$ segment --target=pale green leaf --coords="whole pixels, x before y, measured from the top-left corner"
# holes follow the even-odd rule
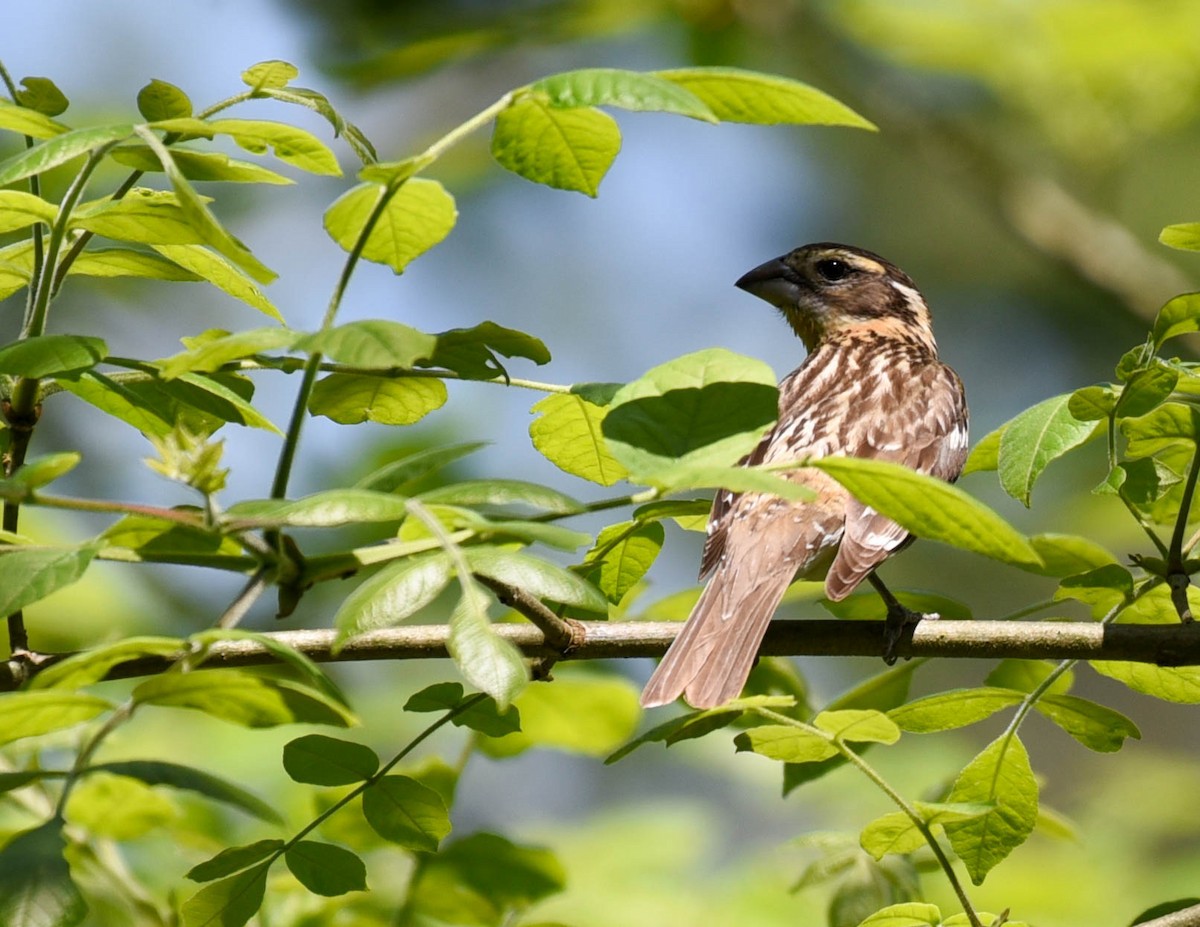
[[[529,680],[529,671],[519,650],[510,642],[502,638],[494,632],[487,618],[488,597],[472,581],[464,584],[463,594],[450,616],[447,646],[458,668],[467,681],[492,697],[503,711],[507,707]]]
[[[109,700],[91,695],[73,692],[43,691],[6,693],[0,700],[0,744],[65,729],[93,718],[116,707]]]
[[[866,826],[860,834],[860,845],[878,861],[888,854],[910,854],[927,845],[924,836],[909,816],[903,812],[893,812],[876,819]],[[924,823],[931,825],[974,819],[991,810],[989,805],[914,802],[914,806]]]
[[[238,669],[219,668],[184,674],[163,674],[147,679],[136,687],[132,695],[134,703],[198,710],[217,718],[249,728],[259,728],[291,723],[311,723],[347,727],[354,719],[343,706],[317,690],[288,680],[260,676]]]
[[[275,59],[260,62],[243,71],[240,78],[256,92],[265,89],[274,89],[284,87],[299,75],[299,71],[296,66],[286,61]]]
[[[908,902],[888,906],[872,914],[859,923],[858,927],[926,927],[938,927],[941,923],[941,913],[937,905],[915,902]]]
[[[999,662],[987,676],[984,681],[987,686],[1015,690],[1027,694],[1041,688],[1051,673],[1057,670],[1056,664],[1046,661],[1023,659],[1006,659]],[[1074,684],[1074,671],[1068,670],[1064,672],[1058,672],[1054,681],[1046,691],[1050,694],[1067,694]]]
[[[1090,665],[1099,673],[1121,682],[1136,692],[1166,701],[1182,704],[1200,704],[1200,667],[1193,666],[1179,667],[1161,667],[1150,664],[1107,661],[1091,661]]]
[[[434,378],[388,377],[333,373],[316,382],[310,398],[309,409],[311,414],[324,416],[340,424],[356,424],[369,421],[387,425],[407,425],[415,423],[446,403],[448,395],[444,382]]]
[[[40,174],[90,152],[131,135],[135,128],[129,122],[70,130],[48,136],[42,141],[30,148],[22,150],[0,163],[0,188],[30,176]],[[12,110],[0,110],[0,118],[5,113]]]
[[[1094,385],[1075,390],[1071,395],[1068,404],[1068,410],[1073,417],[1079,421],[1097,421],[1108,418],[1116,408],[1119,392],[1109,385]]]
[[[226,364],[272,350],[289,349],[303,336],[286,328],[271,327],[248,330],[234,333],[220,333],[191,346],[186,350],[158,362],[162,378],[169,380],[188,372],[215,372]]]
[[[263,293],[255,282],[222,256],[201,245],[191,244],[175,245],[155,245],[155,250],[176,264],[198,277],[207,281],[231,296],[274,319],[283,322],[283,318],[279,311]]]
[[[86,371],[82,375],[58,381],[61,388],[73,394],[111,416],[129,424],[148,436],[162,438],[171,433],[178,412],[163,398],[137,392],[132,388],[93,371]]]
[[[875,125],[830,96],[806,84],[780,76],[727,67],[695,67],[653,72],[656,76],[682,87],[701,100],[720,121],[771,125],[784,123],[789,124],[838,125],[874,130]]]
[[[69,274],[104,278],[127,277],[186,282],[192,282],[200,279],[197,275],[156,254],[125,248],[107,248],[103,249],[88,249],[82,252],[69,268]]]
[[[744,731],[735,738],[738,751],[750,751],[768,758],[788,763],[805,763],[821,761],[837,755],[838,751],[831,738],[815,732],[788,725],[763,725]]]
[[[1194,444],[1200,431],[1200,412],[1190,405],[1179,402],[1167,402],[1142,417],[1121,420],[1120,429],[1127,442],[1126,451],[1127,457],[1136,458],[1149,457],[1169,448],[1182,444]]]
[[[1044,533],[1028,537],[1030,544],[1042,559],[1043,566],[1034,572],[1056,577],[1071,576],[1114,563],[1117,559],[1100,544],[1084,536],[1052,533]]]
[[[216,134],[228,135],[242,148],[260,155],[270,149],[278,159],[310,173],[327,176],[341,176],[340,168],[332,151],[314,135],[298,127],[283,123],[263,120],[222,119],[207,121],[193,118],[179,118],[154,122],[151,127],[168,132],[212,138]]]
[[[191,116],[193,111],[192,104],[186,93],[176,86],[162,80],[154,79],[138,91],[137,98],[138,112],[148,121]]]
[[[172,158],[184,176],[193,181],[249,183],[263,183],[275,185],[290,185],[295,181],[255,163],[234,159],[220,152],[195,151],[175,146],[171,148]],[[112,160],[137,170],[149,172],[160,172],[164,169],[159,159],[147,145],[126,145],[113,150],[111,154]]]
[[[970,821],[946,823],[944,829],[953,849],[965,865],[973,882],[978,885],[991,870],[1028,837],[1037,821],[1038,789],[1024,745],[1016,735],[1002,735],[979,754],[960,774],[947,798],[949,802],[989,804],[994,806],[992,810]]]
[[[571,571],[522,552],[499,547],[473,546],[464,549],[464,554],[473,572],[524,591],[536,597],[602,614],[607,614],[607,600],[595,587]]]
[[[71,791],[63,813],[71,824],[96,838],[128,841],[144,837],[152,831],[167,827],[178,815],[177,808],[170,799],[134,778],[92,769]]]
[[[1071,415],[1069,408],[1070,394],[1064,394],[1044,401],[1023,412],[1007,423],[1000,439],[998,465],[1001,484],[1009,494],[1028,506],[1032,487],[1049,463],[1087,440],[1097,430],[1094,422],[1080,422]]]
[[[593,547],[586,555],[580,571],[599,587],[611,603],[618,604],[629,591],[638,584],[656,559],[665,539],[665,531],[659,522],[634,522],[630,521],[608,526],[600,532]]]
[[[1036,709],[1089,749],[1099,752],[1116,752],[1122,747],[1127,737],[1141,738],[1140,730],[1132,721],[1117,711],[1091,701],[1070,695],[1054,694],[1044,696],[1033,704]]]
[[[540,484],[514,479],[487,479],[483,480],[465,480],[440,486],[422,493],[419,497],[423,502],[467,506],[501,506],[520,505],[555,514],[577,514],[585,511],[585,506],[573,497]]]
[[[447,586],[452,576],[450,561],[444,552],[437,551],[405,558],[387,565],[355,589],[343,602],[334,619],[339,644],[358,634],[398,624],[432,602]]]
[[[317,113],[328,121],[333,128],[336,136],[343,138],[365,165],[373,165],[378,160],[376,152],[371,142],[359,128],[344,117],[335,108],[324,94],[311,89],[299,87],[260,87],[256,94],[290,104],[302,106]],[[361,179],[373,179],[360,175]]]
[[[992,510],[952,485],[887,461],[837,457],[808,461],[810,465],[829,473],[863,503],[892,519],[919,538],[935,540],[1008,563],[1024,567],[1041,567],[1041,561],[1036,551],[1024,537]]]
[[[892,744],[899,740],[901,733],[896,724],[885,713],[872,709],[844,709],[831,711],[823,711],[811,721],[814,726],[843,742],[868,742]]]
[[[370,218],[377,213],[377,218],[361,250],[362,257],[388,266],[400,274],[410,262],[442,241],[453,228],[457,220],[457,211],[454,199],[439,182],[415,177],[395,190],[373,183],[362,184],[351,189],[332,204],[325,213],[324,224],[328,234],[348,253],[356,248]],[[387,201],[380,210],[379,203],[386,195]]]
[[[916,733],[927,733],[954,729],[979,722],[1006,708],[1020,703],[1024,697],[1023,692],[990,686],[946,691],[912,701],[888,711],[888,716],[903,730]]]
[[[223,513],[223,521],[239,530],[251,527],[332,527],[362,522],[383,522],[404,520],[408,513],[405,499],[396,495],[361,489],[336,489],[321,491],[296,500],[269,499],[265,500],[250,500],[234,504]]]
[[[1180,250],[1196,251],[1200,250],[1200,223],[1183,223],[1166,226],[1160,234],[1159,241],[1166,246]]]
[[[113,239],[148,244],[201,244],[204,240],[199,230],[192,226],[174,193],[138,187],[132,189],[120,200],[106,199],[83,204],[72,213],[68,227],[82,229]]]
[[[27,192],[16,190],[0,190],[0,233],[11,232],[41,222],[48,228],[53,224],[58,214],[58,208],[40,197]]]
[[[111,670],[120,664],[148,657],[166,658],[179,655],[184,651],[185,643],[181,638],[163,637],[135,636],[71,655],[47,667],[36,675],[29,684],[30,690],[55,689],[70,691],[77,690],[105,679]]]
[[[436,337],[397,322],[368,319],[348,323],[302,338],[294,347],[300,351],[325,355],[340,363],[357,367],[386,369],[393,368],[411,368],[419,361],[429,358],[436,348]]]
[[[529,94],[520,97],[497,116],[492,139],[491,153],[501,166],[529,180],[555,188],[580,192],[592,197],[597,196],[600,183],[620,150],[621,136],[616,122],[604,112],[588,107],[573,109],[558,108],[543,95]]]
[[[68,127],[31,108],[13,104],[9,101],[0,99],[0,129],[9,131],[39,139],[48,139],[68,131]]]
[[[0,614],[9,615],[77,581],[82,577],[95,555],[96,549],[90,545],[76,548],[19,547],[0,547]]]
[[[529,433],[534,447],[553,464],[566,472],[605,486],[610,486],[625,477],[627,472],[609,450],[602,433],[602,423],[607,410],[575,394],[552,394],[536,402],[531,410],[539,416],[529,425]]]
[[[107,346],[102,339],[89,336],[61,334],[50,334],[25,338],[0,347],[0,373],[16,377],[39,378],[72,374],[91,368],[103,360],[107,353]]]
[[[104,763],[88,767],[88,772],[105,772],[136,779],[148,785],[161,785],[192,792],[241,810],[267,823],[279,824],[283,822],[278,812],[265,802],[231,782],[198,769],[166,761],[127,760]]]
[[[992,471],[998,469],[1000,443],[1006,426],[1001,426],[988,434],[976,444],[968,456],[962,473],[963,477],[973,472],[986,471]]]
[[[667,112],[715,123],[716,117],[700,99],[677,82],[659,75],[609,68],[588,68],[556,74],[539,80],[530,87],[533,91],[545,94],[552,106],[567,108],[577,108],[607,105],[635,111]]]

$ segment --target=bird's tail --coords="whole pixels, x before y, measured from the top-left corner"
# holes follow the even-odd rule
[[[695,708],[715,708],[739,695],[751,670],[767,626],[791,580],[791,573],[760,577],[749,591],[739,588],[739,583],[718,569],[703,592],[687,621],[643,690],[640,703],[647,708],[670,703],[681,695]]]

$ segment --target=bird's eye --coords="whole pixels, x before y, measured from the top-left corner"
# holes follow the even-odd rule
[[[836,282],[844,279],[851,274],[851,267],[847,262],[837,259],[826,259],[817,262],[815,266],[819,275],[827,282]]]

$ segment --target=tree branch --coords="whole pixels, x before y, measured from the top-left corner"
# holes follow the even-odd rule
[[[924,621],[905,633],[896,650],[900,656],[988,659],[1100,660],[1137,662],[1168,666],[1200,665],[1200,623],[1181,625],[1104,625],[1088,622]],[[682,625],[674,622],[573,622],[574,643],[566,653],[547,642],[541,630],[531,624],[495,624],[494,632],[514,643],[529,659],[584,660],[661,656]],[[448,658],[446,625],[417,625],[386,629],[362,635],[333,653],[335,630],[276,631],[269,636],[319,662]],[[781,620],[771,623],[759,653],[764,656],[880,656],[883,651],[883,622],[852,622],[836,620]],[[214,642],[202,668],[266,665],[277,662],[270,652],[251,639]],[[16,689],[22,681],[68,654],[34,653],[27,661],[0,663],[0,691]],[[139,677],[159,673],[174,661],[169,658],[142,658],[115,666],[107,678]]]

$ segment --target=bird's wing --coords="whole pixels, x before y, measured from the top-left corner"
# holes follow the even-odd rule
[[[863,433],[857,447],[849,450],[851,456],[887,460],[903,464],[918,472],[953,482],[961,472],[967,454],[967,414],[960,381],[950,368],[941,364],[933,364],[921,371],[918,382],[899,393],[898,398],[885,397],[898,405],[880,410],[879,415]],[[898,524],[852,497],[847,506],[845,531],[838,554],[826,577],[826,595],[835,602],[845,597],[880,563],[909,540],[909,533]]]

